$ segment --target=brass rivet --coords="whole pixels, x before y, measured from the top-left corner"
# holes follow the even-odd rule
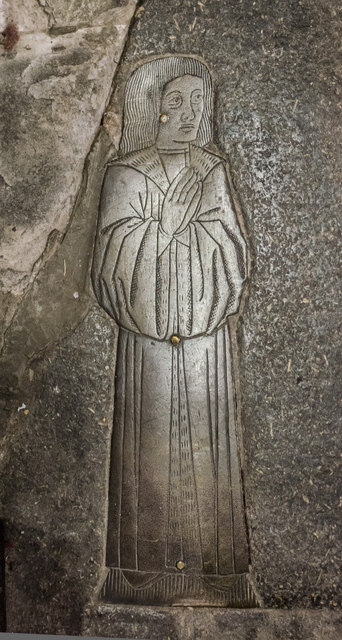
[[[166,123],[169,119],[168,115],[163,113],[163,114],[160,115],[159,119],[161,123]]]
[[[175,335],[172,335],[170,339],[172,344],[176,346],[177,345],[179,344],[181,340],[179,336]]]
[[[185,563],[182,561],[178,561],[176,564],[177,569],[181,571],[185,568]]]

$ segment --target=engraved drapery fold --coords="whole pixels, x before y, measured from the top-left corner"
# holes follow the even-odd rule
[[[245,247],[228,194],[226,173],[220,159],[200,149],[193,148],[191,163],[196,162],[203,175],[203,192],[201,204],[196,219],[189,224],[186,231],[166,240],[159,225],[160,213],[164,195],[166,176],[160,182],[161,162],[157,163],[155,149],[137,153],[109,167],[103,189],[101,211],[94,265],[94,283],[100,302],[121,327],[159,339],[167,338],[176,331],[186,338],[209,332],[224,323],[227,316],[237,310],[245,273]],[[138,165],[139,155],[143,158],[144,164]],[[149,165],[146,161],[151,156]]]
[[[230,361],[230,344],[228,327],[224,326],[212,335],[186,340],[179,349],[166,342],[157,341],[120,329],[117,359],[114,424],[110,481],[107,554],[107,565],[130,570],[158,573],[163,570],[174,570],[177,561],[184,561],[188,571],[212,576],[247,572],[248,566],[240,471],[238,461],[233,382]],[[213,388],[212,379],[218,382]]]
[[[235,400],[227,317],[237,310],[246,273],[246,247],[232,207],[226,173],[221,159],[203,149],[190,146],[190,162],[202,179],[202,198],[196,215],[187,227],[168,237],[160,226],[161,210],[169,182],[156,147],[137,152],[118,160],[108,168],[103,188],[93,269],[94,288],[100,303],[119,325],[109,499],[107,566],[135,572],[155,572],[176,571],[176,563],[183,560],[187,571],[209,576],[240,574],[249,570],[235,416]],[[173,346],[169,339],[175,333],[182,339],[178,347]]]

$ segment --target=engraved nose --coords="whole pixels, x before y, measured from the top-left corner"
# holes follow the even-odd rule
[[[193,120],[195,117],[195,113],[193,108],[190,102],[183,104],[183,110],[181,116],[181,121],[185,122]]]

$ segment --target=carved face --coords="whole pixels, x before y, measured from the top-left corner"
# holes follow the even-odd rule
[[[196,139],[203,111],[203,81],[201,78],[189,75],[184,75],[169,82],[165,85],[162,96],[160,113],[166,115],[165,122],[161,121],[158,134],[158,143],[168,145],[175,143],[186,143]]]

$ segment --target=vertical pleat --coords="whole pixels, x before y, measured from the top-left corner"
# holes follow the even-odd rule
[[[124,418],[123,449],[122,487],[121,502],[121,521],[120,550],[120,566],[134,569],[136,565],[135,558],[136,553],[135,542],[136,520],[136,429],[135,414],[134,410],[135,406],[134,365],[134,338],[133,334],[128,334],[126,350],[126,382],[124,398],[125,407]]]
[[[120,546],[121,524],[121,510],[123,483],[123,469],[126,462],[124,459],[124,436],[125,414],[126,380],[126,368],[127,332],[122,332],[119,337],[117,353],[116,376],[114,403],[115,407],[112,437],[109,489],[108,530],[107,535],[106,562],[107,566],[120,566]]]
[[[209,348],[210,338],[202,337],[197,340],[184,341],[184,366],[190,424],[193,462],[198,506],[198,512],[200,531],[200,547],[202,558],[202,570],[206,573],[214,574],[216,570],[215,532],[216,528],[215,505],[215,489],[216,483],[212,452],[212,413],[211,409],[209,372],[211,368],[213,354]]]
[[[235,429],[235,422],[230,416],[229,412],[227,370],[226,363],[231,354],[225,352],[224,330],[216,333],[217,369],[218,424],[218,448],[219,452],[218,473],[219,478],[218,491],[218,574],[228,574],[233,573],[233,545],[232,498],[230,446],[229,431],[230,427]]]
[[[118,346],[109,500],[107,565],[138,571],[165,571],[167,567],[174,569],[179,560],[184,561],[186,569],[207,575],[228,575],[248,571],[248,560],[239,456],[236,432],[235,400],[228,328],[224,328],[211,335],[183,341],[176,348],[167,341],[157,341],[120,330]]]
[[[169,449],[170,428],[171,386],[172,364],[172,350],[169,342],[161,342],[147,338],[137,337],[137,341],[141,341],[144,346],[143,370],[141,382],[140,458],[138,513],[138,562],[140,570],[149,571],[159,571],[165,568],[165,557],[167,534],[170,447]]]
[[[228,394],[228,407],[229,425],[228,424],[229,442],[230,476],[232,501],[233,539],[234,564],[233,569],[235,573],[242,573],[248,570],[248,554],[245,519],[243,503],[242,482],[239,451],[238,450],[236,419],[236,398],[233,378],[230,339],[228,327],[224,329],[224,352],[226,356],[227,384]]]

